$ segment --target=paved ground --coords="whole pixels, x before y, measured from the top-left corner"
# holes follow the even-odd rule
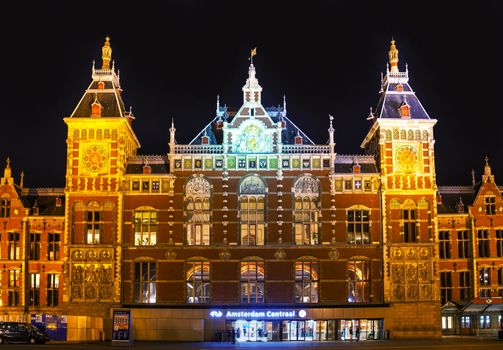
[[[397,341],[371,341],[349,342],[345,341],[308,343],[304,342],[260,343],[240,343],[236,344],[211,342],[199,343],[144,342],[135,342],[133,348],[137,350],[157,349],[174,350],[188,349],[193,350],[228,349],[242,349],[251,348],[272,350],[275,349],[318,349],[322,350],[337,349],[375,349],[398,350],[422,350],[429,349],[452,350],[468,350],[503,349],[503,340],[487,339],[472,337],[450,337],[437,340]],[[110,350],[115,347],[111,346],[110,342],[102,343],[72,344],[61,343],[57,344],[36,345],[12,344],[1,345],[1,349],[11,350],[18,349],[63,350],[77,350],[88,348],[99,350],[105,349]]]

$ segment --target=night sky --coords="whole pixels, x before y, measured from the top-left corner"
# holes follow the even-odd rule
[[[487,154],[498,182],[503,185],[503,112],[501,87],[503,80],[503,3],[499,1],[369,1],[305,1],[272,1],[189,1],[139,2],[134,6],[119,2],[59,2],[13,5],[4,9],[0,24],[2,45],[0,97],[1,101],[0,165],[9,155],[17,183],[21,169],[25,172],[25,185],[29,187],[63,187],[66,161],[66,127],[62,118],[70,115],[90,82],[93,58],[101,67],[101,47],[106,35],[110,35],[116,67],[120,69],[124,100],[127,107],[132,106],[136,119],[133,125],[142,145],[139,154],[164,154],[168,152],[169,125],[174,117],[178,143],[188,143],[214,116],[216,95],[220,94],[221,103],[236,107],[242,104],[242,87],[246,79],[250,49],[257,45],[258,53],[254,61],[259,81],[263,89],[262,101],[265,106],[281,104],[285,93],[289,117],[316,143],[327,142],[328,114],[335,115],[336,149],[339,154],[363,153],[359,147],[370,126],[366,119],[370,107],[377,105],[381,71],[385,71],[391,35],[395,37],[400,54],[400,71],[408,62],[410,84],[431,117],[438,120],[435,130],[437,179],[438,185],[470,185],[473,167],[479,180]]]

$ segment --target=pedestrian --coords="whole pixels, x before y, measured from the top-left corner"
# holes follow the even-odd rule
[[[354,340],[353,339],[353,327],[350,327],[349,329],[350,337],[350,341]]]
[[[232,344],[235,344],[236,340],[236,333],[234,328],[232,328],[231,335],[232,340]]]
[[[359,341],[360,339],[360,328],[358,325],[356,328],[356,340]]]

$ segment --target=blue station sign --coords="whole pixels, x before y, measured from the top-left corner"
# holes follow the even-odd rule
[[[305,310],[239,310],[212,310],[208,315],[212,318],[238,319],[241,318],[264,319],[275,319],[298,318],[302,318],[306,317],[307,313]]]

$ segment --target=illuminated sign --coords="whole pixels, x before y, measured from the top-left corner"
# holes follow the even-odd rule
[[[284,310],[280,311],[274,310],[267,310],[261,311],[251,310],[253,311],[245,310],[247,311],[239,310],[234,311],[232,310],[223,311],[221,310],[214,310],[209,313],[210,318],[233,318],[231,319],[240,318],[269,318],[273,319],[282,318],[293,318],[298,317],[302,318],[306,317],[307,313],[305,310]]]

